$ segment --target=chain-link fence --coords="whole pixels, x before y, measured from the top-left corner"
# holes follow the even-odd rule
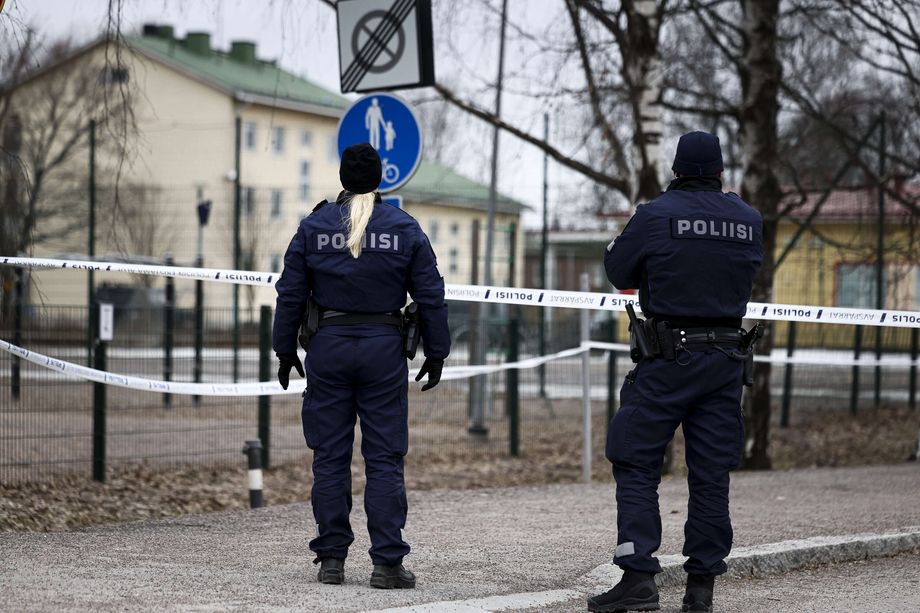
[[[506,371],[487,374],[481,432],[470,432],[470,379],[447,380],[423,394],[410,384],[410,425],[412,454],[415,459],[461,470],[463,460],[507,457],[514,451],[530,456],[580,456],[583,365],[581,355],[551,360],[545,366],[518,370],[515,382]],[[273,396],[260,407],[258,397],[191,397],[105,386],[105,463],[110,469],[130,463],[167,464],[240,464],[243,441],[261,436],[272,464],[308,460],[302,434],[299,396]],[[771,389],[778,420],[787,424],[798,411],[831,410],[846,418],[848,411],[864,411],[876,406],[915,407],[917,334],[910,329],[801,324],[776,324]],[[94,384],[57,373],[0,351],[0,484],[39,480],[65,472],[93,474],[94,426],[100,415]],[[243,314],[238,350],[233,347],[233,310],[204,308],[199,335],[194,309],[115,308],[115,335],[107,346],[105,370],[114,373],[177,381],[193,381],[231,383],[235,353],[241,382],[259,379],[260,345],[259,321]],[[581,336],[578,311],[555,308],[549,315],[541,342],[538,308],[517,309],[518,343],[512,343],[509,308],[498,308],[487,316],[486,328],[489,364],[542,355],[577,347]],[[59,360],[88,364],[89,310],[84,307],[42,306],[24,310],[20,318],[5,318],[0,328],[0,337]],[[595,350],[589,362],[596,438],[603,438],[603,424],[614,409],[620,383],[631,365],[627,355]],[[450,302],[453,348],[447,367],[469,365],[472,323],[469,303]],[[599,341],[624,340],[624,325],[608,313],[591,313],[590,338]],[[274,380],[275,357],[263,351],[261,358],[269,361],[269,378]],[[875,364],[877,334],[883,360]],[[854,357],[869,361],[868,365],[853,366]]]

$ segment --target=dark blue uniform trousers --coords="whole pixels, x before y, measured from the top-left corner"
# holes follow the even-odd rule
[[[303,403],[302,418],[306,443],[314,451],[312,504],[318,535],[309,543],[318,558],[345,558],[354,538],[349,519],[352,503],[351,463],[356,417],[360,419],[362,436],[361,449],[366,465],[365,507],[371,544],[369,552],[374,564],[393,565],[400,563],[411,547],[401,538],[407,512],[403,462],[408,447],[407,362],[402,354],[401,337],[396,327],[383,325],[324,326],[312,339],[305,364],[308,384]]]
[[[729,513],[729,471],[740,464],[744,442],[743,418],[741,410],[743,364],[716,351],[679,354],[679,362],[659,359],[640,362],[621,388],[620,408],[609,425],[605,455],[612,463],[616,485],[618,545],[613,562],[623,568],[652,573],[662,572],[653,554],[660,546],[662,531],[657,492],[665,450],[678,425],[682,425],[686,444],[686,460],[688,468],[689,502],[683,554],[689,558],[684,567],[689,574],[723,574],[726,570],[724,559],[730,551],[733,535]]]

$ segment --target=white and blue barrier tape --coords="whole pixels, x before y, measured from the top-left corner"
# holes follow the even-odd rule
[[[638,304],[637,296],[623,294],[447,284],[445,297],[449,300],[610,311],[624,311],[627,303]],[[37,269],[65,269],[85,271],[118,272],[261,286],[273,286],[281,274],[264,272],[153,265],[40,258],[0,257],[0,265]],[[753,302],[748,304],[746,318],[776,321],[789,321],[913,328],[920,328],[920,311],[885,310]]]
[[[288,390],[283,390],[277,382],[219,383],[198,383],[156,380],[101,371],[52,357],[0,340],[0,349],[20,358],[69,377],[135,390],[184,395],[235,397],[269,395],[290,395],[302,393],[303,389],[294,379]],[[626,344],[586,341],[578,346],[555,353],[526,359],[515,362],[485,365],[445,367],[442,374],[441,381],[457,380],[514,369],[529,369],[555,360],[578,356],[591,349],[627,353],[630,349]],[[776,364],[796,364],[835,367],[870,366],[883,365],[887,368],[905,368],[918,365],[918,361],[913,361],[897,356],[885,356],[880,361],[869,355],[862,359],[855,359],[838,355],[806,355],[790,357],[779,355],[770,356],[756,355],[755,361]],[[413,381],[417,370],[409,373],[409,380]]]
[[[137,390],[184,395],[213,396],[299,395],[303,389],[295,385],[284,391],[277,382],[219,383],[198,383],[156,380],[104,372],[44,355],[0,339],[0,349],[18,357],[62,374],[80,379]],[[32,269],[116,272],[259,286],[273,286],[280,274],[263,272],[41,258],[0,257],[0,265]],[[621,294],[446,284],[446,297],[450,300],[596,310],[623,311],[628,303],[637,304],[637,296]],[[920,312],[762,303],[748,303],[747,317],[755,319],[920,328]],[[502,364],[446,367],[442,374],[442,381],[455,380],[507,370],[532,368],[554,360],[577,356],[591,349],[628,352],[629,348],[625,344],[590,341],[557,353]],[[916,366],[918,361],[862,359],[822,356],[790,356],[754,356],[757,361],[779,364],[806,364],[828,366]]]
[[[296,383],[293,379],[287,391],[276,382],[218,383],[198,383],[157,380],[106,372],[55,358],[0,340],[0,349],[20,358],[66,376],[135,390],[182,395],[215,396],[248,396],[301,394],[304,388]],[[518,362],[489,365],[448,367],[443,370],[441,381],[455,380],[512,369],[532,368],[550,361],[578,355],[591,349],[587,344],[553,354],[526,359]],[[622,351],[628,351],[627,345],[611,345]],[[417,370],[409,373],[409,380],[413,381]]]

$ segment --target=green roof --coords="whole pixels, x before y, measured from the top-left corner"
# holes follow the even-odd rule
[[[267,97],[266,104],[281,104],[285,102],[327,109],[330,115],[340,116],[351,104],[350,100],[278,67],[274,63],[257,60],[241,61],[224,52],[212,49],[206,52],[192,52],[184,41],[169,37],[144,35],[128,37],[127,41],[130,46],[182,72],[206,82],[235,96],[246,94]],[[422,160],[414,177],[398,192],[411,202],[434,203],[488,210],[489,187],[465,177],[438,163]],[[518,201],[499,194],[496,208],[498,212],[516,214],[529,207]]]
[[[181,40],[151,36],[134,36],[127,39],[128,45],[156,57],[180,70],[202,79],[222,89],[234,92],[243,92],[298,103],[343,110],[350,105],[350,101],[307,80],[277,67],[273,62],[260,61],[244,62],[233,58],[227,53],[212,49],[204,53],[191,52]]]
[[[488,206],[489,196],[489,187],[467,178],[436,162],[422,160],[414,177],[398,192],[409,201],[453,204],[486,210]],[[516,214],[530,207],[520,202],[498,193],[496,208],[497,212]]]

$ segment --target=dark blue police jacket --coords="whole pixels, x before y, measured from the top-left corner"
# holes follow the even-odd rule
[[[436,257],[427,237],[415,219],[399,208],[381,203],[378,197],[368,224],[360,258],[354,259],[346,247],[348,207],[344,192],[336,202],[321,205],[302,220],[285,254],[283,272],[275,287],[278,295],[273,331],[273,349],[280,354],[296,352],[298,331],[311,293],[321,308],[351,313],[382,313],[394,311],[406,305],[406,291],[418,303],[424,353],[429,358],[444,359],[449,355],[450,339],[443,279],[436,265]]]
[[[691,322],[695,319],[727,320],[725,325],[739,325],[751,296],[753,281],[762,261],[763,243],[761,214],[733,193],[722,193],[719,179],[708,177],[681,177],[671,182],[666,192],[647,204],[638,206],[634,215],[622,232],[607,248],[604,261],[609,280],[618,289],[639,289],[640,305],[645,316]]]

